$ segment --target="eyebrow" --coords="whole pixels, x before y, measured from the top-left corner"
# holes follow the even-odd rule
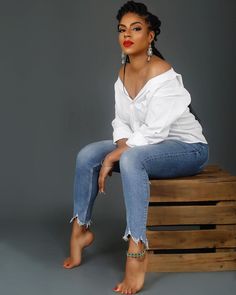
[[[131,26],[138,23],[142,25],[144,25],[140,22],[139,21],[131,23],[131,25],[129,26]],[[118,26],[122,26],[127,27],[123,24],[119,24]]]

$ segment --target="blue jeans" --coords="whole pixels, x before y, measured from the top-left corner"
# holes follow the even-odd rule
[[[175,178],[177,177],[194,175],[201,171],[207,163],[209,158],[209,145],[200,142],[196,143],[187,143],[176,140],[170,140],[166,139],[160,143],[140,146],[130,148],[123,152],[119,161],[116,161],[112,171],[120,173],[121,177],[126,211],[126,220],[127,224],[123,240],[128,241],[128,234],[137,243],[141,240],[145,245],[149,250],[148,241],[146,235],[146,225],[150,192],[150,186],[149,179]],[[74,184],[74,199],[73,216],[70,223],[77,217],[78,224],[83,225],[90,226],[93,205],[98,192],[98,177],[102,162],[107,154],[115,150],[117,146],[110,140],[104,140],[91,143],[82,148],[77,154]]]

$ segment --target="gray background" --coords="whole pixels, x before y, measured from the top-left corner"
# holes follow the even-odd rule
[[[115,18],[118,8],[127,1],[32,0],[18,1],[0,1],[0,82],[0,132],[1,136],[0,171],[0,234],[0,291],[4,289],[4,294],[42,293],[51,294],[73,294],[76,290],[81,294],[112,294],[111,288],[122,278],[124,268],[126,243],[121,239],[125,228],[125,211],[119,175],[114,173],[107,183],[107,195],[96,200],[93,214],[94,230],[97,235],[96,243],[85,253],[86,265],[71,271],[62,270],[61,264],[68,252],[70,228],[68,222],[72,213],[72,192],[76,153],[85,145],[96,140],[111,139],[112,133],[111,122],[114,116],[114,85],[120,65],[120,49],[117,41],[116,22]],[[158,39],[157,47],[178,73],[182,74],[184,85],[192,95],[192,105],[200,118],[204,133],[210,146],[210,163],[218,164],[232,173],[236,174],[235,105],[235,1],[205,0],[194,1],[186,0],[144,1],[151,12],[158,15],[162,22],[161,33]],[[147,278],[147,287],[142,291],[150,294],[183,294],[232,294],[235,287],[235,272],[198,274],[150,274]]]

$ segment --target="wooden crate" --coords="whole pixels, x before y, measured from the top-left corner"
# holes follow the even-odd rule
[[[202,172],[194,176],[171,179],[150,180],[150,191],[151,191],[148,211],[147,230],[147,236],[149,243],[149,259],[147,272],[182,272],[213,271],[236,270],[236,176],[232,176],[226,171],[215,165],[208,165]]]

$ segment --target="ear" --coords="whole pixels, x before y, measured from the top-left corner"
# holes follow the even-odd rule
[[[149,40],[150,44],[154,39],[155,35],[155,32],[154,31],[150,31],[149,34]]]

